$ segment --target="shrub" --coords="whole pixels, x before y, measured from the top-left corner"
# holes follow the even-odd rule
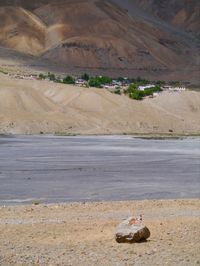
[[[48,76],[49,80],[54,81],[56,80],[55,74],[48,72]]]
[[[120,88],[116,88],[114,92],[116,94],[121,95],[121,91]]]
[[[136,89],[133,89],[135,90],[131,90],[133,91],[129,93],[129,97],[132,99],[138,100],[142,100],[144,96],[144,92],[142,91],[140,91]]]
[[[40,79],[45,79],[46,77],[44,74],[40,73],[39,76]]]
[[[4,70],[0,69],[0,73],[4,74],[8,74],[8,72]]]
[[[39,205],[40,203],[40,201],[34,200],[33,202],[32,200],[32,205]]]

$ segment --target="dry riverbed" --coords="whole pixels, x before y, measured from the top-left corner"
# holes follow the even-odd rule
[[[0,207],[0,265],[67,265],[135,265],[179,265],[184,266],[200,264],[200,199],[192,200],[159,200],[143,201],[111,202],[60,204],[15,206],[16,207],[4,206]],[[145,223],[151,231],[151,236],[147,242],[131,244],[119,244],[115,242],[114,235],[116,225],[124,219],[132,215],[137,215],[143,213]]]

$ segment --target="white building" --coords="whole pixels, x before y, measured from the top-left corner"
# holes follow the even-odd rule
[[[140,86],[139,85],[138,90],[143,91],[146,89],[150,88],[154,88],[155,86],[156,85],[149,84],[148,85]]]
[[[171,87],[170,86],[169,91],[184,91],[187,89],[184,87]]]
[[[86,81],[82,79],[79,79],[75,81],[76,85],[82,86],[86,84]]]
[[[115,86],[120,86],[118,87],[122,86],[122,82],[120,82],[122,81],[112,80],[112,85]]]
[[[162,88],[163,90],[176,91],[184,91],[187,89],[184,87],[177,87],[167,86],[163,86]]]

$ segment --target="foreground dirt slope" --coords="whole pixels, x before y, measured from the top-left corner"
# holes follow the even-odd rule
[[[0,4],[0,47],[14,49],[15,51],[34,56],[36,65],[41,65],[41,60],[48,60],[54,63],[64,64],[66,70],[73,66],[73,71],[80,71],[85,68],[91,72],[106,71],[117,76],[120,70],[121,75],[135,75],[148,76],[149,74],[166,79],[169,77],[173,79],[191,81],[195,83],[199,82],[197,72],[199,72],[199,60],[197,56],[199,52],[199,44],[198,31],[199,25],[198,14],[200,7],[198,1],[194,0],[187,4],[185,0],[180,5],[179,1],[151,1],[91,0],[58,0],[26,1],[2,0]],[[165,13],[166,15],[159,15]]]
[[[176,133],[200,133],[200,93],[188,91],[180,93],[164,93],[160,96],[154,99],[148,99],[141,102],[135,101],[130,99],[125,96],[119,96],[102,89],[82,88],[53,83],[46,81],[36,81],[16,79],[0,74],[0,133],[22,133],[31,134],[43,132],[44,133],[53,133],[57,132],[64,133],[94,134],[137,133],[167,133],[171,130]]]
[[[151,266],[158,265],[183,266],[194,265],[199,265],[200,261],[200,256],[199,252],[200,246],[199,240],[200,236],[200,200],[171,200],[165,201],[161,200],[157,201],[110,202],[61,204],[32,206],[8,207],[0,207],[0,264],[5,266],[10,265],[38,265],[42,266],[53,265],[71,265],[75,266],[80,265],[86,266],[101,265],[118,265],[122,266],[129,265],[146,265]],[[117,244],[114,239],[115,228],[119,222],[132,215],[138,215],[143,214],[144,220],[151,232],[151,236],[147,242],[136,244]]]

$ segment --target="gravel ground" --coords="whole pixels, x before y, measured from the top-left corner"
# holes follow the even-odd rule
[[[163,200],[141,201],[85,203],[59,204],[15,206],[16,207],[4,206],[0,207],[0,265],[42,265],[76,265],[117,265],[179,265],[184,266],[200,264],[200,229],[200,199],[194,199],[192,200]],[[132,215],[137,215],[141,213],[144,215],[144,222],[151,232],[151,236],[147,242],[131,244],[119,244],[115,242],[114,235],[116,226],[124,219]]]

